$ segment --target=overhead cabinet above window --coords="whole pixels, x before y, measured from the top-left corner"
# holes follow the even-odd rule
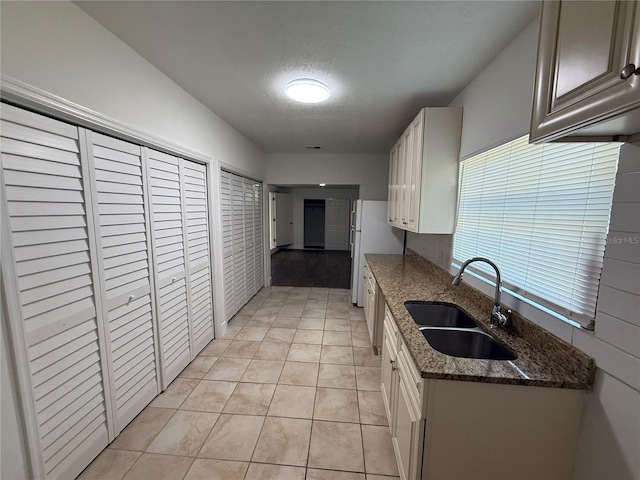
[[[423,108],[391,149],[390,157],[388,220],[392,226],[417,233],[452,234],[454,229],[462,116],[462,108]]]
[[[640,1],[608,1],[581,1],[543,2],[530,138],[532,142],[551,141],[569,136],[600,141],[635,136],[640,133]]]

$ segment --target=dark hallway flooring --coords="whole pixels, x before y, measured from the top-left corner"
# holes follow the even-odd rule
[[[317,287],[349,289],[350,285],[351,263],[350,253],[345,251],[285,250],[281,250],[271,256],[272,286]]]

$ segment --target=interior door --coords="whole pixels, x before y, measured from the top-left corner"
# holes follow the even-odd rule
[[[157,298],[160,327],[159,331],[163,390],[182,371],[191,360],[191,354],[189,333],[188,296],[186,272],[184,211],[182,204],[181,184],[179,158],[148,149],[148,180],[151,193],[150,209],[152,216],[152,233],[156,278]]]
[[[293,219],[292,196],[291,194],[283,193],[276,193],[276,246],[282,246],[291,245],[293,242]]]
[[[103,299],[102,308],[107,328],[106,344],[112,401],[116,435],[159,393],[158,366],[153,316],[154,304],[151,278],[149,225],[145,205],[146,187],[143,181],[142,147],[92,132],[87,132],[88,163],[92,180],[92,200],[94,207],[94,216],[97,220],[97,253],[100,276],[100,293]]]
[[[106,362],[100,303],[94,292],[98,283],[92,217],[87,212],[85,189],[89,181],[86,163],[81,160],[81,131],[76,127],[1,103],[2,226],[2,273],[8,318],[20,373],[22,396],[21,401],[26,420],[33,476],[37,478],[75,478],[113,437],[108,379],[101,368]]]
[[[325,249],[330,250],[349,250],[350,209],[350,199],[327,199],[325,202]]]
[[[255,247],[256,249],[254,234],[255,236],[254,217],[254,203],[255,199],[254,194],[253,181],[245,178],[243,179],[244,197],[245,241],[245,275],[246,299],[247,301],[256,293],[255,284]]]
[[[234,289],[234,304],[239,308],[246,302],[245,254],[245,232],[244,209],[245,198],[244,193],[244,185],[243,178],[237,175],[231,174],[232,196],[232,220],[233,242],[233,267]]]

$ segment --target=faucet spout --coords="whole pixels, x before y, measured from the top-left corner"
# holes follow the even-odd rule
[[[493,328],[497,326],[503,327],[507,324],[508,320],[506,316],[501,313],[501,275],[499,269],[495,263],[488,259],[483,257],[474,257],[464,262],[455,276],[452,283],[453,285],[458,286],[468,265],[474,262],[480,261],[488,264],[494,269],[496,276],[496,280],[494,304],[491,316],[490,326]]]

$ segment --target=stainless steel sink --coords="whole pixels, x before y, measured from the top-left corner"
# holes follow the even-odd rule
[[[501,360],[513,360],[517,358],[516,354],[489,335],[479,329],[437,328],[422,327],[419,329],[432,348],[447,355],[465,358]]]
[[[472,328],[477,327],[477,323],[470,316],[453,304],[421,301],[404,301],[405,307],[418,326],[440,327]]]

